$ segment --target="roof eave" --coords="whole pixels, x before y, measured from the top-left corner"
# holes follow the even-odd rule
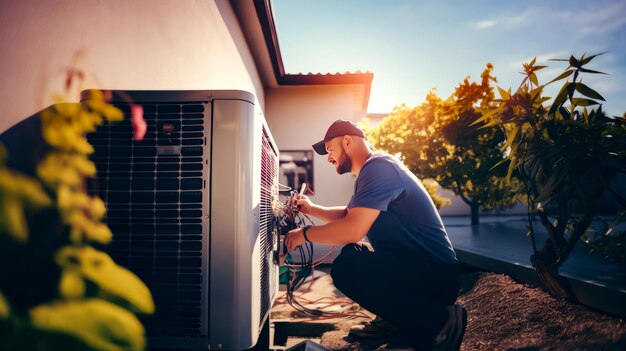
[[[335,74],[289,74],[285,73],[270,0],[254,0],[254,11],[256,11],[256,19],[254,26],[259,25],[263,36],[265,47],[262,54],[264,62],[270,61],[273,72],[260,72],[261,76],[264,80],[266,85],[271,87],[282,86],[341,85],[363,85],[364,90],[362,110],[367,110],[371,86],[373,79],[373,73],[363,73],[359,72],[355,73]],[[233,1],[232,3],[243,27],[245,24],[242,7],[249,6],[250,3],[246,1]],[[257,39],[255,43],[258,47],[260,37],[257,28],[244,28],[248,42],[254,41],[252,34],[256,35]],[[261,55],[259,48],[257,48],[257,56]],[[250,9],[246,11],[250,14]]]

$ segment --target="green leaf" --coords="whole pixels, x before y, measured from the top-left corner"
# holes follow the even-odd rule
[[[563,118],[564,119],[569,120],[570,118],[570,114],[568,110],[565,107],[561,106],[558,110],[561,115]]]
[[[64,334],[74,338],[87,345],[94,350],[113,351],[139,351],[144,349],[145,345],[144,329],[137,317],[128,311],[116,305],[101,299],[90,299],[80,301],[60,302],[36,306],[29,311],[31,323],[35,329],[51,333]]]
[[[586,106],[585,108],[584,106],[583,111],[583,116],[585,120],[585,121],[588,125],[589,121],[589,112]]]
[[[587,69],[583,68],[580,68],[581,73],[582,72],[596,74],[603,74],[607,75],[608,74],[603,72],[592,70]]]
[[[553,103],[549,111],[550,115],[554,114],[558,108],[559,108],[564,104],[568,97],[568,87],[573,83],[568,83],[563,86],[561,90],[558,94]]]
[[[575,89],[582,94],[590,98],[594,99],[598,99],[604,101],[606,101],[601,95],[594,90],[582,83],[575,83]]]
[[[589,106],[598,105],[599,103],[593,100],[584,98],[573,98],[572,100],[572,104],[575,106]]]
[[[101,291],[101,295],[114,302],[119,302],[138,312],[149,314],[154,312],[154,304],[149,290],[145,284],[132,272],[116,264],[108,254],[96,250],[91,247],[78,247],[66,246],[57,253],[56,259],[58,264],[66,270],[73,270],[77,271],[86,279],[97,285]]]
[[[546,85],[550,84],[559,80],[561,80],[570,76],[574,71],[575,70],[567,70],[560,75],[554,79],[552,80],[548,83]]]
[[[572,54],[569,59],[569,62],[570,66],[580,68],[580,63]]]
[[[602,55],[608,52],[609,51],[606,51],[599,54],[593,55],[587,58],[584,58],[584,55],[582,61],[582,65],[584,65],[588,63],[594,58],[598,56]]]

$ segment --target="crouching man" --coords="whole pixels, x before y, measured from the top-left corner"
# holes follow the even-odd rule
[[[458,292],[458,262],[440,217],[429,195],[419,180],[396,158],[388,154],[372,151],[366,142],[363,130],[350,121],[337,120],[329,127],[323,140],[312,146],[319,155],[328,155],[328,162],[334,165],[338,174],[350,172],[356,177],[354,194],[346,207],[324,207],[312,203],[308,197],[299,194],[297,202],[303,213],[314,216],[328,223],[321,225],[294,229],[287,234],[285,243],[290,251],[307,242],[332,245],[345,245],[333,264],[331,275],[335,286],[344,294],[378,317],[360,329],[351,331],[351,337],[379,337],[387,334],[390,338],[385,350],[458,350],[464,335],[467,318],[467,311],[455,302]],[[367,235],[373,249],[359,242]]]

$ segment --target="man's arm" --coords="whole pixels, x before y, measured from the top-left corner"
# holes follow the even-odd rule
[[[380,210],[362,207],[356,207],[346,211],[346,216],[342,218],[324,225],[310,227],[307,231],[307,237],[311,242],[330,245],[339,245],[358,242],[365,236],[380,213]],[[302,228],[292,230],[288,233],[285,242],[286,246],[290,251],[306,242]]]
[[[346,207],[344,206],[327,207],[318,205],[312,203],[308,197],[303,195],[298,195],[296,203],[299,207],[300,212],[305,213],[303,214],[311,215],[322,220],[322,221],[329,222],[335,221],[345,217],[348,212]]]
[[[317,218],[321,219],[323,221],[328,222],[332,222],[346,217],[348,212],[346,206],[326,207],[318,205],[313,205],[311,209],[310,214]]]

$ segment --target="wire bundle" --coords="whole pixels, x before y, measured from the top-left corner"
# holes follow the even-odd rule
[[[325,311],[321,309],[313,309],[305,306],[296,299],[295,292],[305,284],[307,276],[311,275],[311,281],[309,289],[314,280],[314,268],[325,260],[335,250],[335,246],[328,253],[318,260],[313,260],[314,249],[312,243],[307,242],[297,248],[301,258],[301,263],[294,263],[287,260],[284,265],[289,268],[286,272],[291,273],[291,279],[287,278],[287,289],[285,295],[280,297],[286,299],[287,303],[297,311],[310,316],[331,318],[340,317],[369,317],[361,311],[360,306],[347,298],[343,299],[337,299],[330,297],[325,297],[314,301],[302,298],[302,293],[298,298],[304,299],[306,304],[318,303],[323,300],[327,300],[325,307],[343,304],[349,305],[339,312],[333,311]],[[308,223],[313,224],[312,220],[306,215],[300,212],[295,205],[296,191],[291,191],[290,196],[280,195],[284,198],[284,202],[278,202],[275,207],[276,228],[279,234],[281,255],[286,257],[287,253],[284,244],[284,237],[291,230],[302,227]]]

